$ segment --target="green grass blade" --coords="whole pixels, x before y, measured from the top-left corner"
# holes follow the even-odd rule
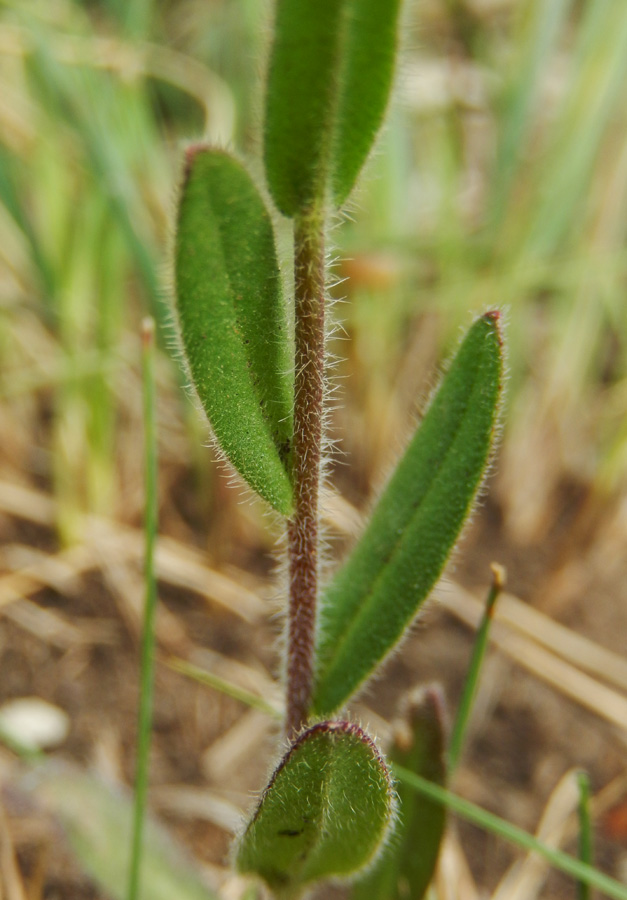
[[[275,772],[241,840],[237,851],[236,866],[240,872],[260,875],[279,898],[298,897],[306,884],[328,877],[350,875],[372,861],[382,844],[391,822],[394,808],[393,792],[387,768],[374,743],[359,727],[346,722],[322,722],[303,732],[290,748]]]
[[[577,61],[560,114],[557,118],[553,146],[542,155],[538,187],[538,202],[534,204],[526,250],[531,255],[548,256],[556,251],[567,236],[585,220],[591,181],[611,125],[624,106],[624,88],[627,75],[627,17],[624,3],[619,0],[607,0],[601,3],[586,5],[580,28]]]
[[[144,565],[145,587],[145,600],[141,655],[141,673],[136,760],[135,795],[132,836],[131,862],[129,871],[128,900],[136,900],[140,895],[144,825],[148,788],[154,681],[155,623],[157,600],[157,592],[154,559],[158,525],[158,491],[155,374],[154,323],[151,318],[143,323],[142,336],[143,351],[142,356],[143,380],[145,483],[145,560]]]
[[[282,721],[285,713],[258,695],[222,678],[215,674],[179,658],[173,657],[166,661],[170,669],[224,694],[251,708],[262,712],[278,721]]]
[[[523,30],[523,45],[515,57],[513,68],[514,77],[506,89],[499,105],[500,135],[498,150],[490,185],[493,228],[499,228],[509,199],[512,185],[527,143],[530,128],[533,123],[533,114],[542,76],[546,69],[572,5],[572,0],[554,0],[550,3],[540,0],[536,0],[531,5]]]
[[[81,140],[91,169],[100,183],[110,205],[111,211],[130,251],[148,297],[150,308],[162,334],[169,326],[170,312],[158,273],[157,253],[152,241],[137,228],[132,211],[140,206],[136,182],[121,155],[121,149],[109,133],[108,124],[100,115],[100,103],[94,104],[93,95],[97,91],[105,93],[103,83],[88,78],[89,73],[82,73],[87,79],[81,80],[81,73],[63,66],[52,56],[43,34],[32,29],[34,48],[29,60],[29,71],[37,86],[42,99],[48,106],[54,107],[55,115],[70,124]]]
[[[376,507],[368,527],[351,556],[323,594],[318,636],[316,684],[313,707],[318,715],[328,715],[343,704],[394,647],[440,575],[470,511],[484,475],[494,441],[503,375],[503,354],[498,313],[491,312],[476,321],[467,334],[424,419]]]
[[[392,86],[397,48],[397,26],[401,0],[349,0],[346,5],[343,48],[332,155],[332,184],[335,204],[340,207],[350,194],[359,173],[370,152],[383,118]]]
[[[117,227],[112,226],[108,208],[104,208],[103,225],[93,268],[95,285],[96,318],[92,340],[95,345],[94,355],[101,361],[101,365],[83,378],[84,390],[89,399],[89,442],[91,451],[87,463],[86,482],[89,508],[100,515],[111,516],[117,504],[117,460],[115,451],[116,425],[118,415],[117,400],[112,389],[110,361],[116,359],[126,310],[126,280],[128,269],[128,253],[124,240]]]
[[[524,850],[534,852],[547,861],[555,868],[570,876],[598,889],[602,894],[615,900],[627,900],[627,886],[606,875],[590,865],[563,852],[546,845],[537,838],[522,829],[460,797],[446,789],[396,764],[392,770],[398,780],[424,795],[441,804],[465,820],[508,841]]]
[[[293,366],[272,225],[262,199],[244,168],[228,154],[204,148],[193,148],[188,152],[187,169],[181,196],[176,234],[175,267],[177,306],[183,344],[194,387],[225,455],[246,481],[279,512],[290,514],[292,501],[289,461],[293,424],[292,414]]]
[[[454,771],[458,763],[478,684],[480,674],[488,643],[490,627],[492,622],[495,604],[504,587],[505,573],[501,566],[493,565],[493,582],[488,594],[484,612],[475,637],[472,654],[451,735],[448,756],[450,772]]]
[[[17,185],[15,161],[7,149],[0,144],[0,200],[24,236],[29,246],[33,262],[37,270],[40,281],[45,294],[45,299],[50,303],[54,297],[56,288],[54,273],[45,253],[38,235],[28,215],[23,202],[23,197]]]
[[[388,844],[372,870],[356,884],[350,900],[399,900],[409,897],[413,900],[421,900],[428,888],[435,870],[445,827],[445,807],[419,794],[407,785],[402,784],[397,788],[399,805],[398,820],[393,839]],[[432,686],[414,691],[406,700],[403,712],[394,730],[394,739],[389,755],[390,761],[439,785],[444,785],[446,774],[445,751],[445,720],[444,699],[439,688]]]
[[[578,775],[579,801],[578,811],[579,825],[579,857],[582,862],[591,866],[593,859],[593,843],[589,804],[590,796],[590,787],[588,775],[581,771]],[[580,879],[577,884],[577,900],[590,900],[590,885]]]

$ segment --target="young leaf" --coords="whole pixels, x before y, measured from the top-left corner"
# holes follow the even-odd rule
[[[368,527],[349,559],[323,594],[316,660],[317,671],[313,705],[317,715],[328,715],[344,703],[396,644],[440,575],[471,508],[483,478],[493,443],[503,375],[503,356],[498,312],[489,312],[477,320],[470,329],[419,428],[378,503]]]
[[[258,874],[279,897],[297,897],[306,884],[328,877],[351,875],[373,860],[381,846],[390,824],[394,808],[394,796],[388,771],[374,743],[358,726],[345,722],[322,722],[303,732],[290,748],[275,772],[239,844],[236,861],[239,872]]]
[[[397,46],[397,25],[401,0],[352,0],[346,3],[346,17],[342,67],[339,86],[339,95],[335,118],[335,129],[331,177],[334,199],[338,208],[346,200],[371,149],[385,112],[392,84]]]
[[[398,821],[393,840],[386,847],[372,870],[355,885],[350,900],[399,900],[409,897],[413,900],[421,900],[432,879],[439,853],[445,825],[445,809],[443,805],[421,795],[404,784],[399,787],[399,810]],[[406,699],[402,713],[395,727],[394,740],[390,753],[391,761],[441,786],[445,783],[445,721],[444,699],[438,686],[431,686],[414,692]]]
[[[244,168],[227,153],[197,146],[188,151],[186,173],[181,195],[176,237],[175,266],[177,306],[184,349],[194,387],[225,455],[251,487],[283,514],[291,513],[292,497],[289,462],[292,433],[292,406],[293,364],[271,222],[260,195]]]
[[[293,216],[309,206],[324,193],[332,124],[332,113],[336,88],[335,82],[341,53],[340,37],[345,0],[319,0],[315,4],[305,0],[278,0],[266,96],[264,140],[264,157],[268,185],[278,209],[287,216]]]
[[[286,215],[294,216],[323,200],[330,185],[338,207],[346,199],[371,148],[385,111],[392,81],[397,39],[397,23],[400,0],[320,0],[316,4],[305,0],[278,0],[267,88],[264,143],[266,172],[269,186],[277,207]]]

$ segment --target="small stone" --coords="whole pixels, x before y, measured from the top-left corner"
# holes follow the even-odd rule
[[[71,721],[65,711],[38,697],[22,697],[7,702],[0,709],[0,731],[18,743],[33,749],[53,748],[63,743],[68,735]]]

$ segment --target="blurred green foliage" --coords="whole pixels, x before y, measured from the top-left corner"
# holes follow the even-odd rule
[[[391,116],[363,184],[349,204],[351,221],[338,238],[339,273],[354,276],[345,288],[352,302],[338,310],[352,343],[338,348],[349,357],[353,378],[347,390],[348,404],[363,401],[363,432],[382,432],[381,423],[404,430],[408,408],[425,386],[413,357],[420,345],[418,325],[433,337],[438,355],[450,351],[469,315],[499,304],[509,308],[512,383],[509,422],[501,470],[520,472],[520,459],[538,462],[547,443],[554,466],[544,473],[550,489],[560,476],[595,482],[604,492],[625,484],[627,454],[626,283],[627,171],[627,9],[624,0],[425,0],[407,6],[404,55]],[[254,0],[100,0],[4,0],[0,7],[0,388],[9,412],[50,413],[50,442],[29,466],[53,482],[61,504],[61,533],[71,539],[79,509],[118,510],[123,492],[115,466],[120,450],[120,389],[133,356],[140,317],[150,309],[161,323],[168,319],[166,277],[170,220],[184,141],[203,138],[244,153],[259,147],[259,81],[268,9]]]

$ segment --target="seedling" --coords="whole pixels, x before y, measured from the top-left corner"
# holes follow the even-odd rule
[[[176,227],[175,280],[178,319],[188,374],[223,454],[242,477],[285,521],[289,578],[285,650],[287,747],[234,851],[237,870],[259,876],[277,898],[295,898],[324,878],[352,878],[376,860],[395,822],[395,795],[388,766],[373,740],[347,716],[346,706],[398,645],[441,573],[478,495],[492,451],[503,380],[503,353],[499,312],[489,311],[472,324],[352,553],[328,584],[321,584],[319,495],[325,438],[326,235],[329,222],[342,209],[370,152],[387,105],[397,56],[400,3],[393,0],[278,0],[265,97],[264,168],[273,211],[244,165],[225,151],[201,145],[188,149]],[[425,712],[412,718],[425,724],[417,756],[437,757],[437,780],[444,781],[442,739],[436,700],[428,694]],[[273,221],[278,212],[292,221],[294,240],[293,284],[283,283],[276,252]],[[416,877],[426,887],[425,867]]]

